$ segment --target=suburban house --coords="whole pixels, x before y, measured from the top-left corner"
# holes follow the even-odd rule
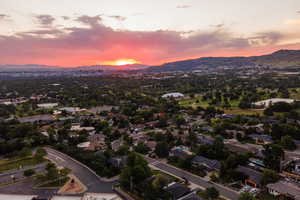
[[[94,135],[90,135],[88,138],[89,142],[90,141],[91,145],[95,151],[96,148],[97,149],[105,149],[106,146],[105,139],[106,138],[105,135],[101,134],[92,134]]]
[[[196,192],[192,192],[178,199],[179,200],[203,200],[203,198],[202,198],[195,193]]]
[[[95,128],[93,127],[81,127],[80,124],[76,124],[72,125],[72,126],[70,130],[73,131],[84,131],[91,132],[95,130]]]
[[[59,109],[59,110],[63,112],[65,112],[69,114],[74,114],[83,110],[78,107],[64,107]]]
[[[251,138],[258,144],[263,144],[261,145],[269,144],[273,143],[272,137],[268,135],[267,135],[251,134],[247,136]]]
[[[192,160],[191,165],[192,163],[192,166],[197,168],[198,167],[204,167],[208,169],[210,171],[215,170],[219,170],[220,168],[220,162],[216,160],[212,160],[202,156],[195,156]]]
[[[248,167],[242,166],[238,166],[237,171],[242,173],[248,177],[245,181],[244,184],[252,187],[259,188],[261,186],[261,182],[263,174],[260,172],[255,170]]]
[[[277,181],[279,182],[269,184],[266,186],[268,190],[269,193],[277,197],[282,197],[280,198],[287,199],[300,200],[300,187],[297,185],[296,185],[293,183],[285,181]]]
[[[112,165],[113,167],[117,168],[121,168],[126,166],[127,162],[127,156],[123,156],[121,157],[115,157],[108,159],[108,163]]]
[[[150,149],[152,150],[150,151],[154,151],[156,147],[157,143],[156,141],[148,141],[144,144]]]
[[[85,150],[92,150],[94,149],[90,149],[91,144],[88,140],[87,142],[84,142],[77,145],[77,147]]]
[[[111,147],[113,151],[117,151],[123,144],[123,140],[121,139],[116,139],[118,140],[113,140],[115,141],[111,142]]]
[[[175,146],[177,147],[173,147],[170,151],[170,154],[168,155],[176,157],[183,159],[188,158],[186,157],[190,156],[194,154],[191,152],[189,147],[183,146]]]
[[[164,190],[169,193],[171,194],[172,198],[172,200],[178,200],[183,197],[190,193],[191,192],[190,188],[189,188],[185,185],[181,183],[175,182],[173,182],[168,185],[164,187]]]
[[[198,137],[197,142],[200,144],[206,144],[213,145],[214,143],[214,139],[213,138],[203,137]]]
[[[247,145],[243,145],[232,143],[225,143],[225,145],[228,149],[228,150],[232,152],[247,153],[256,153],[257,151],[256,149]]]
[[[58,103],[44,103],[42,104],[37,104],[37,107],[43,109],[50,109],[58,106]]]

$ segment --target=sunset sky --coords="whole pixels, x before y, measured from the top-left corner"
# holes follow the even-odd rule
[[[128,62],[135,62],[152,65],[156,65],[171,61],[207,56],[245,56],[266,54],[281,49],[300,49],[300,0],[0,0],[0,64],[43,64],[48,65],[71,66],[102,64],[120,64]]]

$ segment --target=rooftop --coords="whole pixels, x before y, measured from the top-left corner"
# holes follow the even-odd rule
[[[270,184],[267,185],[267,188],[274,190],[279,193],[282,194],[289,196],[291,196],[297,200],[300,200],[300,187],[290,182],[282,181],[278,181],[278,182]]]

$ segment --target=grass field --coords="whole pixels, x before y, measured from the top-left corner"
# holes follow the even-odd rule
[[[162,175],[167,178],[169,183],[178,181],[180,180],[178,178],[171,175],[163,172],[159,170],[152,170],[153,174],[156,175]]]
[[[263,114],[263,110],[261,109],[233,109],[231,110],[225,110],[223,111],[227,114],[243,115],[254,115],[256,114],[261,115]]]
[[[61,187],[71,178],[67,177],[64,177],[64,178],[57,180],[56,180],[52,182],[47,183],[39,186],[40,188],[51,187]]]
[[[293,90],[295,89],[289,89],[291,99],[292,98],[293,99],[300,100],[300,88],[295,88],[296,91]]]
[[[179,102],[180,105],[183,106],[191,106],[195,108],[199,106],[205,108],[209,106],[208,102],[201,101],[201,100],[198,96],[197,98],[185,99],[184,99],[180,101]],[[198,103],[197,101],[198,99]]]
[[[33,166],[41,163],[45,161],[44,160],[40,161],[35,159],[32,157],[26,157],[24,158],[15,159],[1,160],[0,163],[0,173],[4,172],[4,171],[16,169],[20,168],[20,166],[22,167],[29,166]]]
[[[259,109],[241,109],[238,107],[239,103],[239,101],[237,100],[230,102],[231,108],[229,109],[225,109],[225,111],[222,107],[218,106],[215,106],[218,108],[224,110],[224,111],[226,114],[247,115],[253,115],[257,114],[261,115],[263,114],[263,110]],[[200,96],[196,98],[184,99],[179,101],[179,105],[186,107],[191,107],[196,108],[199,106],[205,108],[207,108],[209,105],[210,104],[206,101],[202,101]]]

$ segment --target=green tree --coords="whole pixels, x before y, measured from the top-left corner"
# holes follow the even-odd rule
[[[256,200],[256,199],[251,193],[247,192],[242,192],[244,193],[241,193],[238,199],[239,200]]]
[[[274,144],[264,145],[264,149],[262,152],[264,155],[264,159],[263,161],[267,168],[277,171],[280,171],[281,164],[281,160],[285,159],[284,158],[284,152],[280,145]]]
[[[157,143],[157,144],[155,148],[155,152],[157,156],[161,158],[165,158],[168,157],[169,153],[169,151],[168,144],[165,142],[161,142]]]
[[[52,180],[58,178],[59,176],[59,172],[56,166],[52,163],[48,163],[46,167],[46,172],[47,170],[46,174],[46,178],[49,180]]]
[[[267,169],[263,171],[263,176],[261,182],[262,185],[266,185],[270,183],[274,183],[278,181],[280,177],[279,177],[278,173],[272,170],[269,170]]]
[[[25,170],[23,174],[24,174],[24,176],[28,177],[34,175],[35,174],[35,170],[31,169],[27,169],[29,170]]]
[[[216,188],[212,187],[208,188],[204,191],[204,195],[203,193],[205,199],[211,200],[216,199],[219,197],[219,192]]]
[[[138,143],[138,145],[134,147],[134,150],[139,153],[143,154],[147,154],[150,150],[149,146],[148,148],[144,143]]]
[[[292,137],[287,135],[285,137],[284,135],[281,139],[280,143],[283,148],[289,150],[295,150],[296,148],[296,146],[294,142]]]
[[[47,153],[45,149],[43,148],[37,148],[35,155],[35,158],[38,160],[43,160],[43,157],[47,155]]]
[[[120,177],[120,184],[124,187],[130,190],[131,190],[136,186],[137,186],[141,183],[142,183],[148,178],[152,176],[152,174],[151,170],[148,166],[148,164],[146,160],[141,156],[135,153],[130,153],[127,159],[127,166],[126,168],[122,170]]]

